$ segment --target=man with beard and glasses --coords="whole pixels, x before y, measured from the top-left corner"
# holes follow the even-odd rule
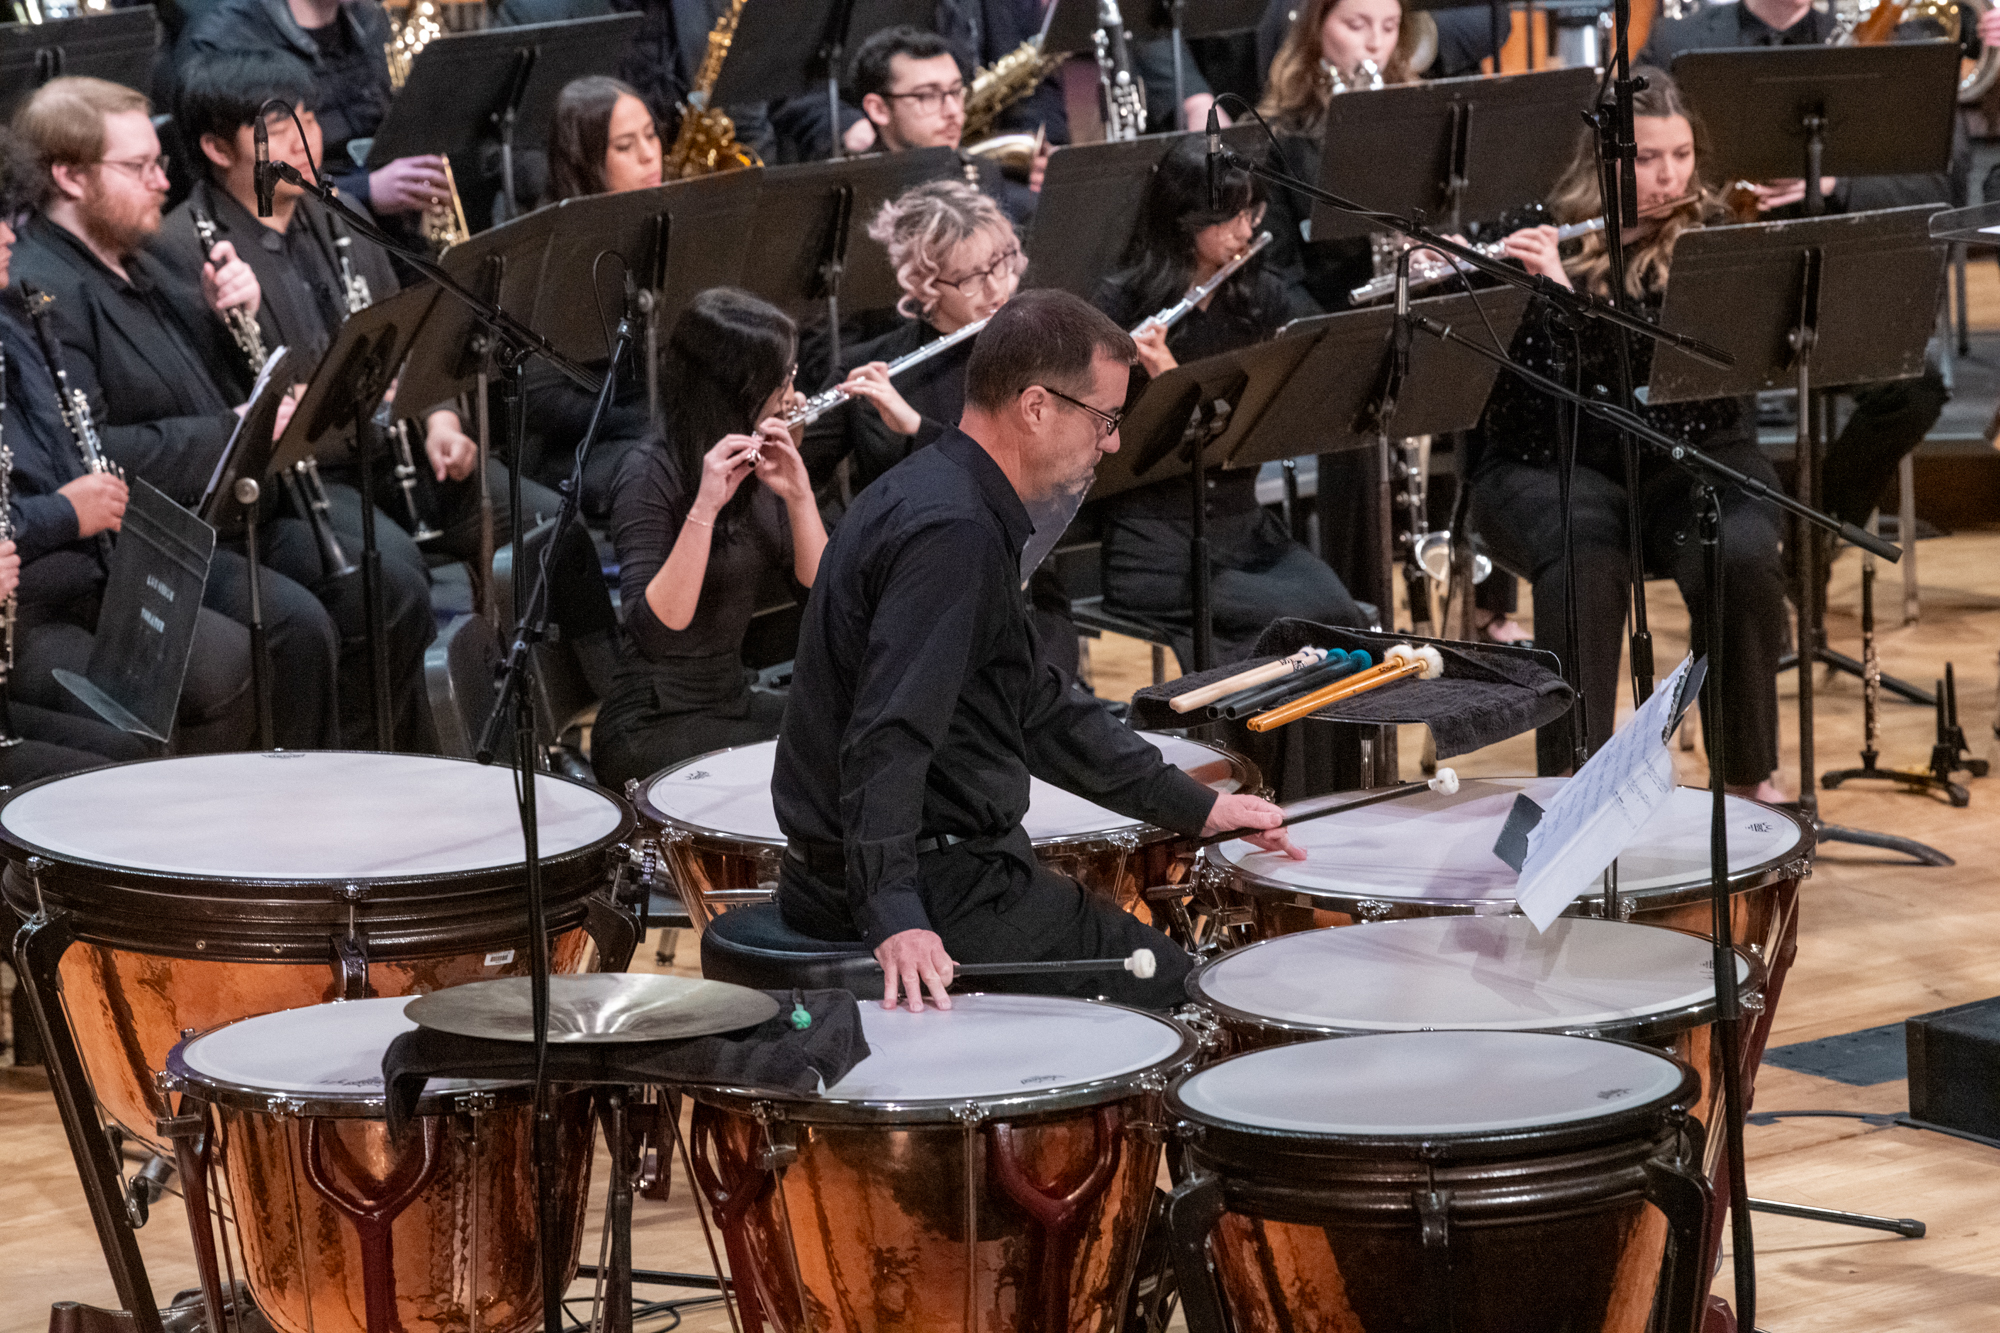
[[[1150,947],[1160,965],[1154,978],[1012,979],[1001,988],[1094,995],[1161,1010],[1181,1001],[1190,958],[1162,934],[1039,863],[1023,826],[1031,774],[1115,811],[1191,836],[1254,826],[1257,846],[1298,857],[1275,805],[1245,794],[1219,794],[1188,776],[1040,657],[1022,596],[1023,550],[1037,527],[1061,522],[1089,488],[1100,456],[1115,451],[1135,345],[1107,316],[1059,289],[1021,293],[996,313],[973,345],[960,426],[895,466],[859,495],[822,556],[804,617],[771,790],[788,842],[777,899],[787,925],[817,939],[865,942],[885,971],[884,1005],[924,1009],[924,990],[944,1009],[956,959],[978,962],[1120,957]]]
[[[42,86],[15,115],[15,129],[36,160],[39,206],[24,227],[14,260],[15,281],[53,296],[48,318],[60,345],[70,385],[86,394],[107,454],[132,478],[145,480],[183,506],[197,504],[241,410],[208,371],[232,350],[220,311],[234,305],[255,314],[262,297],[253,272],[224,241],[201,271],[199,289],[177,280],[146,247],[159,230],[168,179],[144,95],[106,81],[65,76]],[[285,749],[368,744],[372,734],[361,579],[327,571],[307,523],[288,517],[267,522],[260,554],[275,573],[261,579],[262,609],[273,666],[275,739]],[[435,631],[423,574],[385,560],[383,590],[399,748],[427,749],[435,743],[419,685],[423,650]],[[216,549],[204,602],[239,623],[250,620],[247,563],[235,548]]]

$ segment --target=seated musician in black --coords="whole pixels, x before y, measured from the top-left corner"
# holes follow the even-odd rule
[[[36,193],[41,203],[24,228],[12,262],[14,286],[32,285],[53,298],[45,317],[72,388],[85,394],[110,461],[184,505],[196,504],[236,423],[230,398],[207,371],[228,343],[216,308],[258,298],[254,276],[226,245],[218,248],[215,272],[196,289],[185,288],[143,247],[159,226],[167,182],[144,95],[102,80],[66,77],[44,84],[15,116],[15,129],[37,161]],[[297,519],[267,523],[264,561],[273,571],[260,579],[263,618],[274,672],[274,726],[278,745],[292,750],[339,744],[337,664],[342,638],[333,618],[305,583],[319,580],[312,534]],[[247,562],[232,543],[214,551],[203,603],[242,625],[250,620]],[[300,563],[314,567],[304,580],[292,578]]]
[[[1571,495],[1578,633],[1575,672],[1587,711],[1586,745],[1593,751],[1612,734],[1631,575],[1627,490],[1639,487],[1643,546],[1650,571],[1674,578],[1690,608],[1695,653],[1704,651],[1702,547],[1694,539],[1694,487],[1687,471],[1642,447],[1638,477],[1627,477],[1618,433],[1586,415],[1581,422]],[[1482,420],[1471,475],[1471,518],[1497,559],[1532,579],[1537,646],[1563,654],[1568,650],[1560,473],[1564,413],[1517,378],[1501,376]],[[1704,720],[1703,734],[1728,734],[1725,783],[1737,794],[1782,801],[1773,777],[1778,757],[1776,671],[1787,617],[1778,510],[1725,487],[1721,493],[1725,596],[1721,718]],[[1716,210],[1699,172],[1698,139],[1677,86],[1660,70],[1643,69],[1649,85],[1635,100],[1640,226],[1625,233],[1625,289],[1655,316],[1664,297],[1676,239]],[[1727,398],[1644,408],[1650,424],[1775,487],[1776,476],[1757,446],[1754,409],[1747,400]],[[1559,251],[1553,226],[1516,232],[1506,239],[1506,252],[1551,281],[1609,296],[1609,261],[1601,233],[1586,237],[1567,259]],[[1584,385],[1611,382],[1611,338],[1560,334],[1533,310],[1515,340],[1514,356],[1558,379],[1557,355],[1580,367]],[[1548,206],[1557,223],[1572,223],[1602,214],[1593,146],[1585,137]],[[1538,770],[1547,776],[1570,770],[1574,747],[1572,714],[1537,731]],[[1632,339],[1633,378],[1647,382],[1655,344]]]
[[[1290,319],[1311,313],[1310,304],[1255,257],[1180,321],[1166,331],[1140,323],[1209,279],[1251,244],[1265,217],[1263,202],[1251,174],[1235,166],[1220,170],[1216,209],[1209,209],[1207,166],[1199,140],[1180,142],[1163,157],[1151,179],[1126,266],[1100,282],[1093,304],[1134,333],[1140,362],[1149,375],[1159,376],[1181,363],[1221,354],[1264,340]],[[1256,499],[1256,468],[1209,472],[1207,514],[1216,651],[1219,661],[1241,656],[1274,618],[1292,616],[1335,625],[1365,626],[1369,620],[1331,568],[1299,544]],[[1094,505],[1100,512],[1105,609],[1167,630],[1184,668],[1192,661],[1191,479],[1185,475],[1123,492]]]
[[[274,98],[294,106],[296,118],[275,108],[266,119],[269,155],[308,176],[324,152],[313,79],[304,64],[286,53],[256,52],[194,56],[182,69],[175,129],[202,171],[188,198],[167,215],[150,249],[184,281],[196,281],[208,256],[193,222],[197,213],[208,219],[257,276],[262,301],[256,313],[266,348],[284,345],[298,353],[302,376],[331,345],[352,309],[393,296],[401,285],[386,253],[297,185],[281,180],[273,187],[272,216],[260,219],[256,213],[254,127],[264,103]],[[479,549],[478,443],[466,433],[456,402],[398,415],[413,418],[412,462],[428,474],[417,487],[420,510],[443,531],[429,549],[463,558]],[[425,555],[409,538],[411,508],[400,491],[390,455],[375,461],[376,531],[384,561],[400,563],[420,582],[426,579]],[[351,556],[360,549],[359,470],[351,458],[351,437],[320,461],[338,531]],[[217,380],[247,393],[253,378],[245,355],[231,344],[222,363],[209,367]],[[499,542],[509,541],[506,472],[497,462],[488,469]],[[555,497],[536,488],[524,494],[524,513],[554,512]]]
[[[721,287],[701,293],[677,319],[665,353],[662,379],[668,405],[667,436],[631,452],[621,468],[615,488],[613,531],[620,568],[624,638],[617,680],[593,728],[592,765],[599,780],[614,789],[706,751],[767,740],[778,734],[785,699],[753,687],[741,653],[744,637],[764,589],[787,574],[796,590],[813,585],[826,538],[803,461],[781,417],[793,401],[796,328],[782,312],[744,292]]]
[[[1021,556],[1039,511],[1062,508],[1089,487],[1100,454],[1115,451],[1134,347],[1122,330],[1073,295],[1050,289],[1022,293],[996,314],[974,345],[961,427],[899,464],[860,495],[828,547],[807,608],[773,779],[774,808],[789,841],[777,898],[787,924],[816,938],[865,942],[885,970],[884,1005],[945,1006],[955,963],[1125,956],[1140,946],[1154,950],[1160,970],[1150,981],[1124,975],[998,983],[996,988],[1093,995],[1164,1010],[1182,1001],[1190,959],[1160,933],[1039,864],[1023,826],[1032,774],[1117,811],[1190,836],[1252,825],[1260,845],[1294,854],[1276,806],[1247,795],[1217,795],[1174,767],[1060,671],[1040,662],[1021,596]]]
[[[111,474],[78,475],[73,465],[59,486],[37,476],[38,464],[77,459],[57,409],[54,381],[46,372],[9,282],[14,235],[9,219],[29,203],[29,177],[10,133],[0,127],[0,358],[0,442],[10,459],[8,514],[12,536],[0,542],[0,601],[15,598],[10,664],[6,674],[7,718],[20,744],[0,747],[0,784],[13,785],[111,762],[149,757],[148,742],[107,726],[58,684],[50,673],[56,665],[81,671],[87,666],[96,606],[106,572],[96,534],[119,526],[126,501],[126,484]],[[184,748],[241,748],[248,740],[247,635],[241,627],[204,608],[199,616],[177,739]],[[64,653],[71,635],[81,640],[82,653]],[[213,670],[217,664],[236,670],[234,680]],[[219,719],[203,715],[216,707]]]
[[[915,450],[931,443],[954,427],[963,407],[965,366],[972,352],[969,341],[939,353],[890,380],[888,364],[988,316],[1014,295],[1025,263],[1013,227],[992,199],[960,181],[944,180],[918,185],[883,206],[868,226],[869,237],[884,247],[903,293],[896,307],[906,320],[885,334],[843,349],[840,384],[852,397],[807,428],[801,448],[816,488],[825,494],[842,459],[849,461],[851,492],[858,492]]]

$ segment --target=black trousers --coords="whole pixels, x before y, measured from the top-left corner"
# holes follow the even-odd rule
[[[1722,728],[1728,739],[1723,777],[1733,786],[1760,783],[1776,768],[1778,755],[1776,670],[1784,636],[1786,576],[1780,553],[1780,524],[1775,510],[1726,489],[1721,496],[1724,592],[1723,717],[1702,720],[1705,740]],[[1577,467],[1572,491],[1579,656],[1575,671],[1587,712],[1587,744],[1593,752],[1611,735],[1620,686],[1619,665],[1631,583],[1626,494],[1621,484],[1587,467]],[[1563,563],[1563,521],[1556,470],[1490,456],[1473,480],[1471,519],[1497,560],[1527,576],[1533,585],[1536,645],[1561,655],[1566,654],[1568,614]],[[1694,652],[1706,651],[1703,555],[1695,535],[1692,486],[1679,470],[1663,468],[1646,474],[1642,492],[1642,545],[1648,569],[1674,578],[1690,610]],[[1538,770],[1547,776],[1572,767],[1574,713],[1537,731]],[[1732,445],[1712,450],[1720,460],[1776,487],[1775,473],[1753,445]]]
[[[338,743],[338,690],[339,634],[326,608],[308,588],[269,565],[268,556],[261,561],[259,588],[267,651],[271,665],[274,742],[284,749],[325,749]],[[204,606],[247,628],[252,621],[247,558],[233,546],[218,546],[213,557],[203,599]],[[297,520],[278,520],[261,525],[260,549],[277,529]],[[247,649],[242,683],[250,683]],[[310,548],[309,532],[301,540]]]
[[[27,609],[17,633],[15,664],[9,693],[26,710],[16,718],[20,734],[119,761],[152,754],[151,744],[110,727],[52,677],[57,667],[85,675],[93,648],[96,598],[86,605],[61,608],[88,620],[54,619]],[[250,676],[249,636],[245,627],[204,606],[200,611],[181,692],[171,749],[177,753],[219,753],[251,748],[255,739],[255,705]]]
[[[1867,386],[1853,392],[1854,411],[1827,450],[1822,466],[1821,508],[1839,519],[1863,526],[1894,478],[1903,457],[1919,446],[1951,397],[1937,368],[1929,368],[1919,377]]]
[[[365,602],[360,571],[342,577],[330,569],[307,521],[290,517],[268,523],[260,537],[263,563],[309,590],[323,605],[337,632],[338,684],[335,697],[337,721],[330,744],[359,749],[375,749]],[[429,573],[423,554],[407,534],[378,507],[375,514],[376,545],[381,554],[383,622],[388,648],[393,747],[399,750],[434,754],[437,744],[423,685],[423,654],[438,631],[429,600]],[[359,566],[363,553],[360,495],[350,486],[327,480],[331,525],[349,561]]]
[[[1139,948],[1151,949],[1157,963],[1156,976],[1143,980],[1128,972],[979,978],[978,990],[1097,998],[1163,1012],[1188,1001],[1184,982],[1193,965],[1189,955],[1165,935],[1036,860],[1025,831],[1018,828],[1003,841],[959,844],[920,856],[921,894],[933,928],[956,963],[978,963],[1126,957]],[[819,882],[788,856],[779,880],[778,903],[788,925],[818,939],[859,940],[844,895]]]
[[[0,785],[16,786],[42,778],[81,771],[108,763],[144,759],[154,754],[151,743],[90,718],[41,709],[25,703],[10,703],[9,714],[19,743],[0,749]]]
[[[1294,616],[1324,624],[1365,627],[1369,620],[1332,568],[1290,538],[1278,519],[1260,508],[1246,513],[1220,513],[1206,523],[1211,553],[1210,602],[1216,661],[1221,664],[1246,655],[1264,629],[1275,619]],[[1185,670],[1193,667],[1193,567],[1189,556],[1192,520],[1114,515],[1106,520],[1102,549],[1105,610],[1163,628]]]
[[[437,481],[420,449],[413,445],[418,473],[415,487],[418,511],[423,520],[442,534],[424,545],[419,552],[469,561],[478,559],[480,515],[477,472],[460,481]],[[510,473],[496,458],[489,463],[487,489],[492,498],[495,547],[512,541],[509,498]],[[396,526],[406,534],[413,531],[410,508],[400,484],[387,465],[377,468],[375,490],[378,513],[392,516]],[[523,523],[530,530],[544,518],[555,518],[561,501],[557,492],[525,476],[521,482]],[[358,468],[323,468],[322,473],[350,487],[358,487]]]

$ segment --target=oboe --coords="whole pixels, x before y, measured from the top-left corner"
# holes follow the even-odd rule
[[[20,740],[12,724],[8,693],[9,681],[14,660],[18,586],[0,604],[0,748],[12,747]],[[4,412],[6,404],[6,360],[4,348],[0,348],[0,542],[13,540],[15,532],[11,509],[11,450],[4,441]]]
[[[1220,286],[1273,241],[1272,233],[1265,231],[1258,234],[1248,247],[1229,259],[1207,281],[1192,288],[1175,304],[1162,309],[1135,326],[1130,332],[1135,338],[1150,327],[1170,329],[1215,292]]]
[[[891,378],[975,336],[988,323],[987,319],[979,319],[888,363],[887,375]],[[786,427],[810,424],[853,396],[842,387],[836,386],[811,397],[785,417]]]
[[[20,287],[43,357],[57,385],[59,412],[77,448],[86,471],[123,477],[123,471],[106,456],[95,427],[87,396],[82,390],[70,388],[59,344],[47,323],[54,297],[24,281]]]
[[[247,359],[253,378],[261,371],[266,359],[261,330],[254,315],[239,305],[224,309],[221,313],[233,339]],[[211,261],[218,241],[217,227],[211,218],[200,208],[190,208],[191,219],[205,259]]]

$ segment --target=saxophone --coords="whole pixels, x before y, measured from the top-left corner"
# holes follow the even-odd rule
[[[253,378],[260,373],[266,359],[260,328],[254,315],[239,306],[225,309],[222,313],[233,339],[246,358]],[[211,258],[218,241],[218,228],[203,209],[191,207],[191,219],[205,260]]]
[[[746,0],[734,0],[709,34],[706,51],[694,84],[681,108],[681,120],[676,136],[663,164],[663,178],[673,180],[763,165],[757,154],[736,141],[734,121],[719,108],[708,105],[727,56]]]
[[[417,57],[430,42],[445,34],[433,0],[417,0],[401,19],[391,18],[392,40],[383,45],[392,91],[400,92],[406,83]],[[443,201],[425,209],[421,219],[421,232],[436,256],[469,238],[470,232],[450,163],[447,157],[443,162],[448,194]]]
[[[1062,55],[1044,56],[1041,48],[1042,34],[1038,33],[995,62],[976,71],[966,97],[962,138],[968,145],[965,151],[978,157],[1005,153],[1010,139],[1030,136],[991,136],[1000,113],[1030,95],[1062,61]]]

